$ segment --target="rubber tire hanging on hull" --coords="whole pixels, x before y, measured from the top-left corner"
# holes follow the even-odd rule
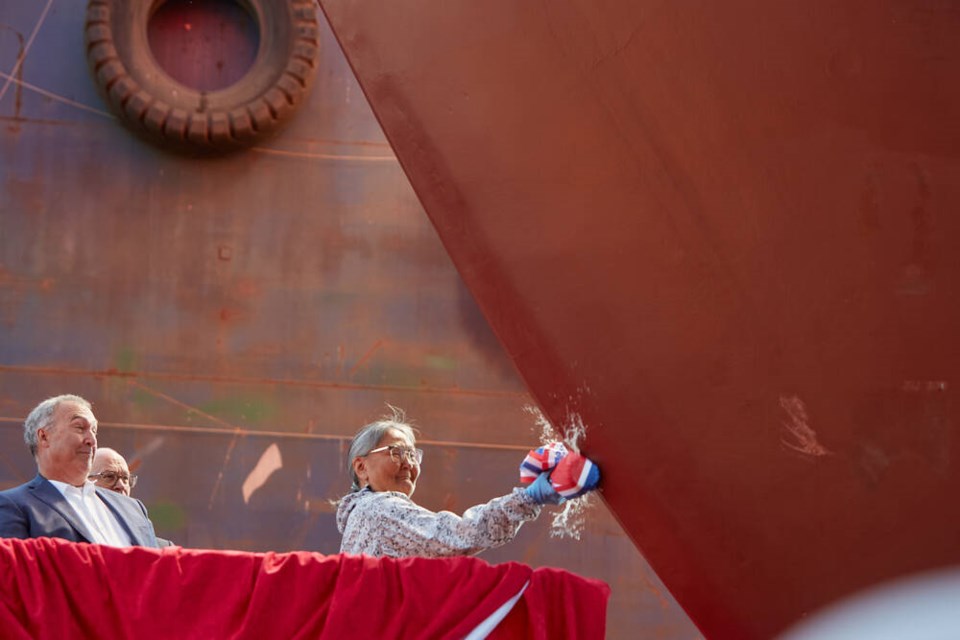
[[[87,58],[99,89],[112,110],[132,129],[163,146],[194,153],[227,152],[252,145],[277,131],[303,100],[316,72],[319,47],[316,6],[313,0],[241,0],[256,22],[259,32],[259,50],[252,66],[238,82],[222,90],[203,92],[185,86],[172,79],[157,63],[150,50],[147,27],[150,17],[164,0],[90,0],[87,8],[85,35]]]

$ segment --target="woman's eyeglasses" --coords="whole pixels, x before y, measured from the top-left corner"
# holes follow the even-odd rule
[[[377,448],[368,452],[368,455],[384,451],[388,451],[393,461],[399,465],[404,459],[410,464],[421,464],[423,457],[423,450],[404,447],[397,445],[388,445],[386,446]]]

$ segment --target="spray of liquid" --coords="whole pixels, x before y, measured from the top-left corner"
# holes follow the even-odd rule
[[[562,430],[555,427],[537,407],[527,406],[523,409],[533,416],[540,444],[545,445],[551,442],[562,441],[568,449],[579,453],[579,446],[586,434],[586,428],[580,416],[574,413],[568,414]],[[550,533],[551,537],[580,539],[585,526],[587,512],[595,502],[593,494],[587,494],[576,499],[564,502],[561,509],[554,514]]]

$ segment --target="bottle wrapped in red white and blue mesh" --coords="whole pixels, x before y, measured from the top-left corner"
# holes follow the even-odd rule
[[[584,456],[576,452],[571,452],[561,459],[551,473],[550,478],[551,485],[561,496],[569,500],[577,497],[597,487],[600,477],[599,469],[596,464]]]
[[[556,492],[566,499],[576,498],[598,486],[600,476],[599,469],[592,461],[576,452],[570,452],[561,442],[554,442],[530,451],[520,466],[520,480],[522,484],[530,484],[542,473],[550,473],[550,482]]]
[[[523,461],[520,466],[520,483],[525,484],[530,484],[543,472],[551,470],[569,453],[563,442],[553,442],[530,451]]]

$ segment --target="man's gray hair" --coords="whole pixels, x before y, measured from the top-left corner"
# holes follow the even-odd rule
[[[388,404],[391,413],[374,422],[368,424],[362,427],[353,438],[348,452],[347,465],[350,470],[352,481],[351,491],[359,491],[362,487],[353,467],[353,462],[356,458],[367,455],[390,429],[398,431],[409,439],[411,445],[415,447],[416,441],[415,430],[407,421],[403,410]]]
[[[30,413],[24,423],[24,439],[30,451],[31,455],[36,456],[38,445],[37,431],[42,428],[46,428],[50,423],[55,412],[62,402],[71,402],[79,404],[87,408],[92,409],[91,403],[80,396],[66,394],[46,399],[38,404]]]

